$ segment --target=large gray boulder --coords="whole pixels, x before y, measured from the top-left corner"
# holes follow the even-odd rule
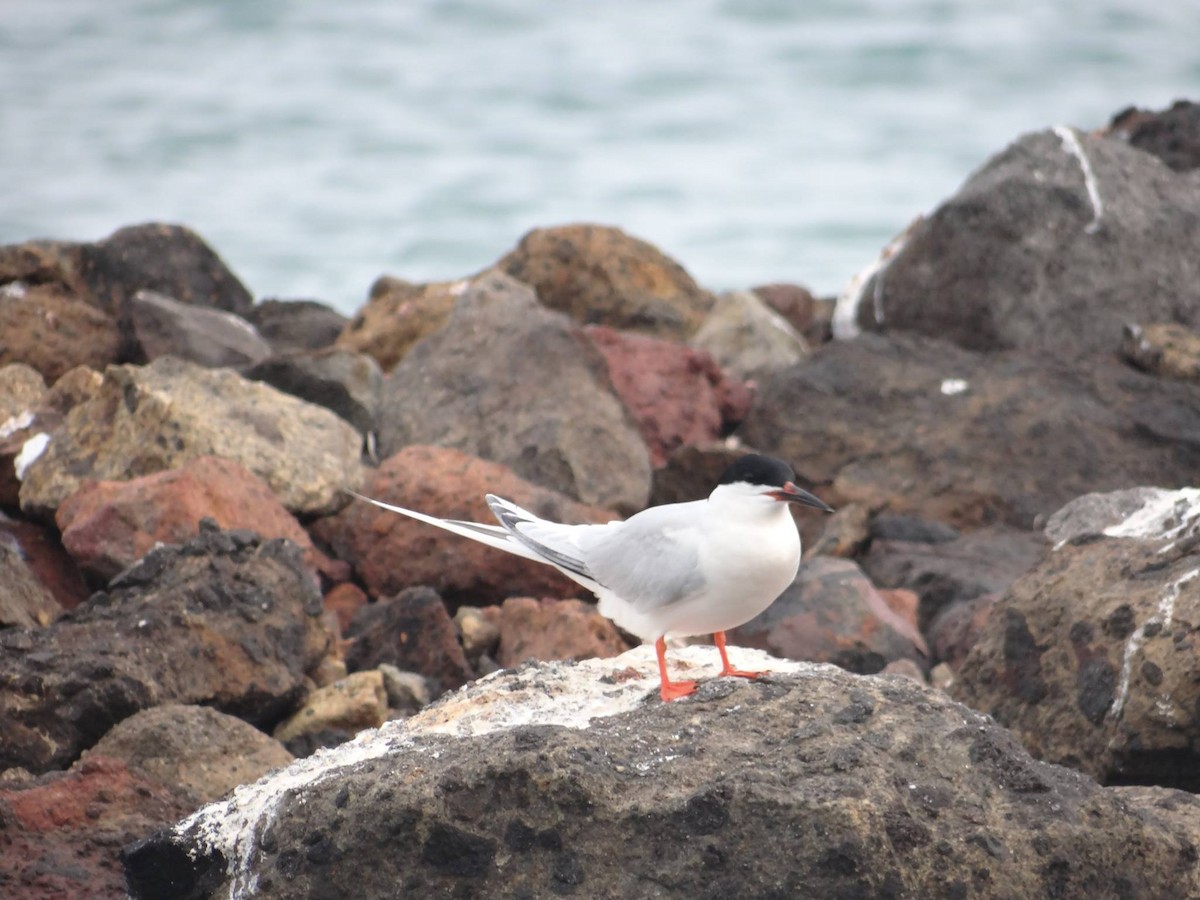
[[[1036,762],[997,724],[906,678],[854,676],[829,667],[784,662],[735,647],[737,665],[778,671],[760,682],[714,678],[717,654],[707,646],[672,653],[672,665],[706,679],[695,697],[667,704],[657,701],[652,649],[644,647],[613,659],[523,667],[476,683],[417,714],[271,775],[125,851],[130,894],[138,900],[213,898],[412,897],[712,897],[1131,898],[1182,900],[1200,892],[1195,798],[1179,791],[1143,797],[1117,794],[1070,770]]]

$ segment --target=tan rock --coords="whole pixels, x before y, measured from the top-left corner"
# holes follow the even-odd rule
[[[353,733],[368,728],[378,727],[386,721],[388,707],[383,675],[378,669],[354,673],[333,684],[316,691],[309,696],[300,710],[280,724],[274,731],[274,739],[285,742],[297,737],[330,729],[335,729]]]
[[[438,330],[445,324],[457,298],[469,283],[460,281],[417,284],[386,276],[377,280],[371,289],[368,302],[345,327],[335,344],[339,347],[372,355],[385,372],[390,371],[416,342]]]
[[[615,626],[597,611],[595,605],[578,600],[511,598],[502,603],[499,626],[500,638],[497,659],[501,666],[510,667],[529,659],[544,661],[570,659],[604,658],[620,655],[630,647]]]

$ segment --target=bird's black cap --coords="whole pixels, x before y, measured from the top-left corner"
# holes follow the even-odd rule
[[[746,483],[774,487],[782,487],[796,478],[792,469],[786,462],[774,457],[757,454],[750,454],[740,458],[726,469],[719,480],[719,484]]]

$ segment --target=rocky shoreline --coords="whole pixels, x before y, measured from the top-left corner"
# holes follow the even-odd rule
[[[1021,137],[974,173],[955,196],[915,223],[835,302],[783,284],[714,296],[653,246],[610,226],[570,225],[533,230],[489,269],[454,282],[414,284],[384,275],[353,319],[312,300],[256,299],[200,237],[181,225],[133,225],[93,244],[41,240],[0,248],[0,892],[17,897],[613,896],[1200,897],[1200,491],[1200,107],[1183,102],[1161,113],[1128,111],[1094,134],[1059,127]],[[730,636],[746,659],[774,674],[755,684],[709,678],[707,647],[680,649],[680,663],[708,679],[696,697],[664,706],[652,688],[653,660],[557,573],[350,500],[349,489],[441,516],[488,521],[488,490],[562,521],[606,521],[655,503],[702,497],[729,460],[751,449],[783,456],[837,514],[802,520],[806,564],[774,607]]]

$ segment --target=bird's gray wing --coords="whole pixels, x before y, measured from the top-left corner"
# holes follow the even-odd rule
[[[579,525],[566,525],[542,519],[511,502],[488,493],[486,500],[494,515],[508,534],[543,561],[551,564],[572,575],[593,583],[595,579],[579,547],[577,537],[580,531],[599,526]]]
[[[670,508],[660,507],[647,510],[622,523],[614,523],[610,526],[595,526],[578,534],[580,552],[595,580],[638,612],[646,612],[673,604],[695,595],[705,586],[700,564],[700,548],[692,523],[700,507],[688,509],[692,504],[680,504]]]

